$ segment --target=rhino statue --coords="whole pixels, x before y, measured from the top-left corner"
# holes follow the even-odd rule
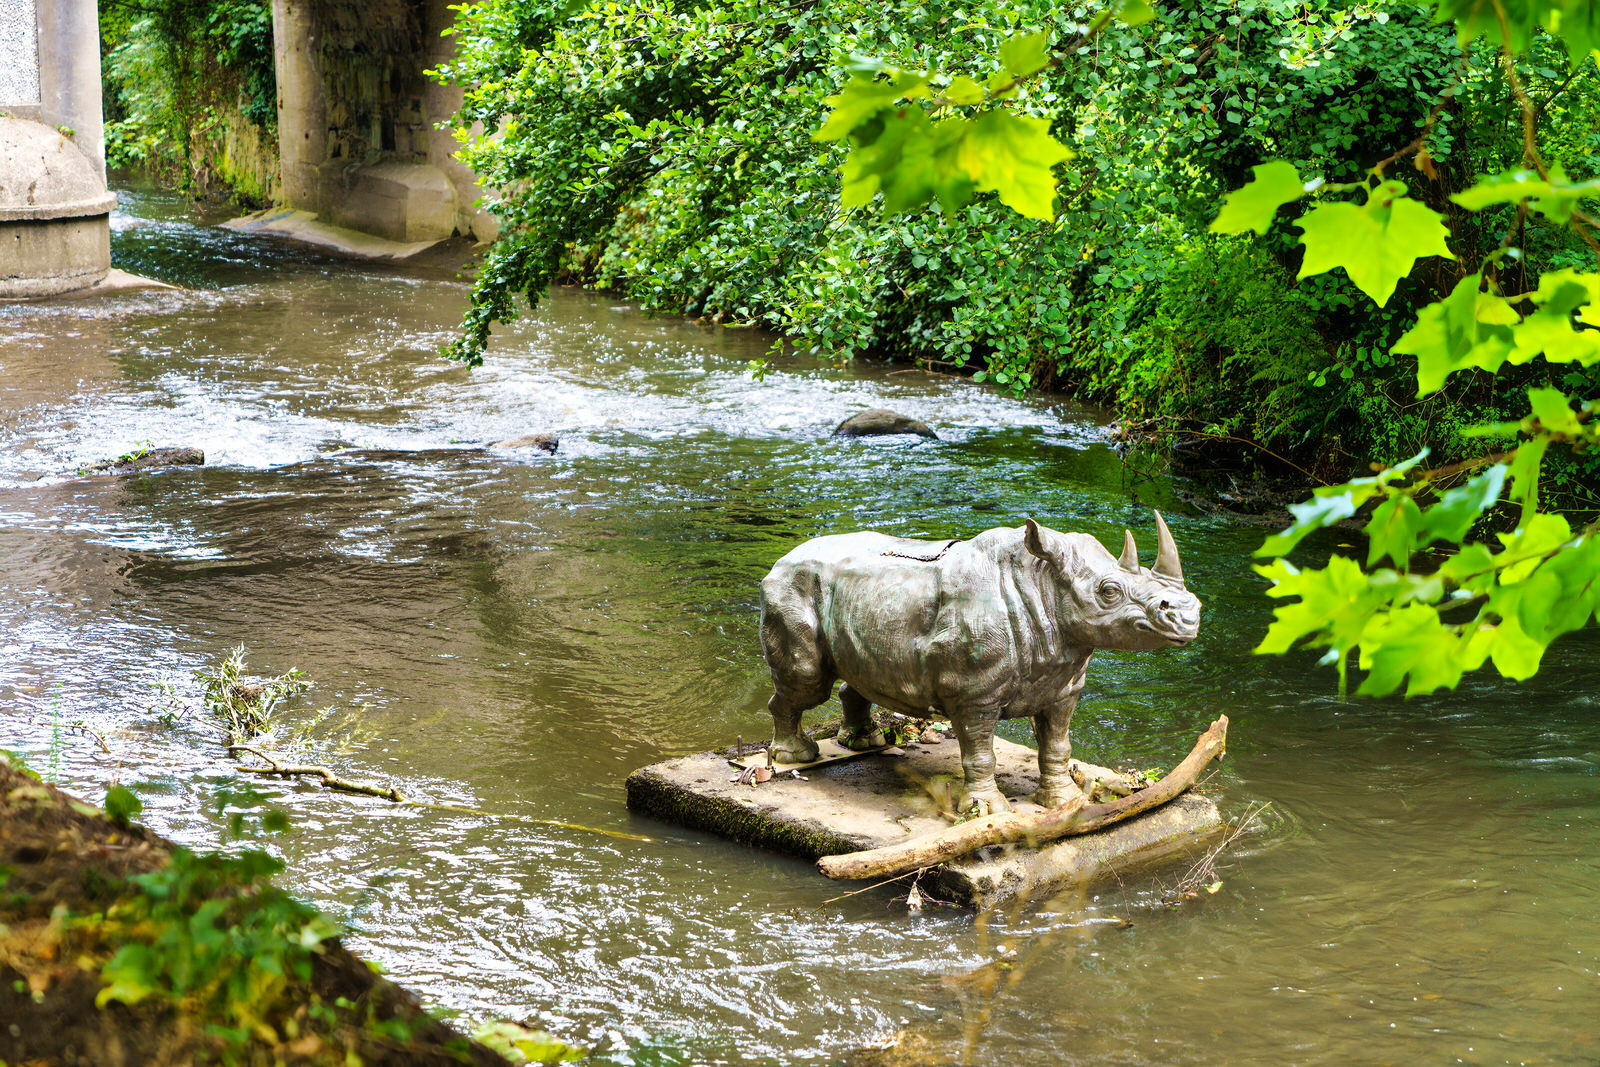
[[[1010,809],[996,782],[992,735],[999,719],[1032,717],[1040,767],[1039,804],[1055,807],[1079,792],[1069,773],[1071,716],[1083,687],[1086,668],[1096,650],[1143,650],[1185,645],[1197,635],[1201,604],[1185,587],[1176,542],[1157,512],[1159,548],[1154,566],[1142,569],[1131,530],[1118,559],[1090,535],[1052,531],[1029,519],[1022,528],[994,528],[965,541],[929,542],[866,532],[817,537],[784,554],[761,583],[761,637],[775,692],[768,704],[774,723],[773,756],[780,761],[802,763],[818,759],[818,745],[798,731],[803,713],[827,700],[837,680],[844,721],[837,740],[855,750],[882,746],[886,739],[869,714],[872,704],[919,718],[931,713],[950,719],[959,743],[965,781],[956,808],[986,814]]]

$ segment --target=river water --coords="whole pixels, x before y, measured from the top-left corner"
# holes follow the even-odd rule
[[[988,1064],[1556,1062],[1600,1060],[1600,726],[1592,635],[1565,641],[1530,684],[1473,677],[1457,693],[1409,701],[1336,700],[1332,674],[1308,656],[1251,656],[1270,614],[1246,559],[1263,530],[1187,512],[1163,480],[1130,486],[1089,413],[1051,399],[1016,400],[960,379],[781,355],[764,383],[745,373],[770,339],[644,316],[611,297],[564,290],[495,340],[489,363],[473,372],[438,359],[467,293],[450,274],[362,265],[217,229],[177,198],[124,190],[112,237],[117,264],[183,285],[183,290],[0,308],[0,744],[87,796],[120,779],[142,795],[151,826],[184,842],[215,847],[227,822],[215,809],[239,781],[196,716],[172,716],[162,685],[193,697],[191,674],[242,642],[259,674],[299,667],[318,684],[286,716],[313,736],[310,752],[351,777],[393,781],[408,793],[503,813],[647,835],[651,842],[271,784],[260,787],[294,822],[281,840],[289,887],[349,923],[352,943],[437,1006],[536,1022],[618,1064],[825,1063],[907,1027],[932,1043],[926,1057]],[[629,816],[621,783],[635,767],[767,732],[756,582],[799,539],[862,527],[931,538],[965,536],[1029,516],[1118,545],[1125,525],[1154,549],[1150,505],[1168,516],[1206,613],[1200,639],[1182,651],[1101,656],[1073,726],[1077,753],[1100,762],[1171,765],[1218,712],[1231,715],[1230,757],[1212,788],[1231,817],[1267,804],[1261,823],[1222,859],[1221,889],[1174,907],[1143,881],[984,919],[937,907],[910,916],[892,888],[846,897],[804,863]],[[77,477],[79,467],[147,443],[203,447],[206,467],[118,479]],[[848,413],[880,404],[929,421],[943,439],[840,443],[826,435]],[[482,452],[481,444],[533,432],[561,433],[555,457]]]

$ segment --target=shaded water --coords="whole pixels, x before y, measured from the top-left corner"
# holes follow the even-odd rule
[[[582,1044],[616,1030],[633,1046],[603,1063],[829,1062],[866,1040],[912,1025],[986,1063],[1563,1062],[1600,1059],[1600,727],[1588,635],[1554,649],[1540,678],[1519,687],[1480,677],[1449,696],[1404,702],[1339,701],[1311,657],[1251,657],[1269,611],[1245,559],[1261,531],[1185,514],[1160,484],[1132,499],[1089,414],[1040,400],[1016,401],[965,381],[786,357],[763,384],[743,372],[767,339],[643,316],[607,297],[560,290],[538,313],[500,335],[486,367],[470,372],[437,359],[466,295],[450,276],[348,263],[208,227],[175,198],[124,193],[112,243],[119,266],[182,283],[185,291],[0,308],[0,742],[86,795],[118,777],[141,792],[153,827],[183,841],[214,846],[223,828],[214,804],[237,780],[205,730],[162,725],[158,690],[244,642],[257,672],[300,667],[319,683],[310,701],[355,711],[368,736],[332,761],[351,777],[392,779],[409,792],[488,809],[652,835],[651,844],[269,784],[295,825],[282,842],[292,889],[349,921],[354,943],[435,1004],[535,1021]],[[1150,539],[1149,504],[1165,509],[1207,614],[1199,641],[1178,652],[1101,657],[1073,726],[1079,754],[1108,763],[1171,764],[1219,711],[1234,719],[1219,797],[1233,815],[1267,801],[1267,826],[1233,852],[1219,892],[1171,909],[1137,886],[982,921],[938,908],[911,918],[885,889],[822,905],[842,890],[802,863],[628,816],[621,781],[636,766],[767,732],[766,681],[756,636],[756,583],[776,556],[806,536],[867,527],[918,536],[966,536],[1028,515],[1117,544],[1124,524]],[[207,467],[118,480],[76,478],[78,467],[147,442],[204,447]],[[826,431],[849,412],[881,403],[930,422],[944,441],[833,442]],[[474,445],[549,430],[563,435],[558,456],[514,457]],[[991,998],[961,977],[1009,945],[1020,963]],[[79,721],[105,735],[111,754],[71,727]]]

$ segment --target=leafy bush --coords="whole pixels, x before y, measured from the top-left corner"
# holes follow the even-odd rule
[[[772,329],[826,359],[872,353],[961,368],[1017,391],[1059,383],[1136,416],[1173,416],[1293,450],[1312,448],[1335,421],[1351,454],[1396,449],[1394,413],[1381,399],[1400,396],[1409,370],[1388,356],[1413,304],[1447,290],[1454,276],[1404,278],[1392,315],[1373,316],[1342,274],[1292,283],[1300,255],[1288,214],[1262,239],[1219,240],[1206,234],[1220,194],[1275,155],[1335,180],[1403,148],[1430,117],[1433,185],[1418,192],[1431,205],[1471,182],[1473,159],[1516,134],[1491,118],[1494,60],[1463,52],[1425,9],[1400,2],[1184,1],[1138,29],[1112,25],[1004,100],[1007,115],[1052,117],[1051,132],[1070,147],[1052,219],[1021,217],[991,192],[974,191],[968,203],[889,216],[840,203],[843,144],[812,139],[842,75],[863,94],[938,71],[970,78],[973,89],[1003,74],[1000,45],[1022,38],[1072,42],[1101,25],[1091,5],[812,2],[700,4],[651,0],[624,10],[547,0],[487,0],[462,12],[459,59],[441,73],[468,87],[458,123],[467,161],[496,193],[503,235],[480,274],[454,358],[480,362],[494,321],[506,321],[557,277],[622,290],[649,308]],[[936,82],[918,103],[936,122],[969,114],[956,83]],[[1591,92],[1587,74],[1551,93]],[[1567,136],[1574,150],[1591,143],[1575,123]]]

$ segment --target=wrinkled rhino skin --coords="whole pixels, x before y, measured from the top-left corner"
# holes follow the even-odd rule
[[[1140,568],[1131,531],[1119,559],[1089,535],[1051,531],[1029,519],[1023,527],[991,529],[967,541],[925,542],[866,532],[819,537],[798,546],[779,560],[761,584],[761,637],[773,684],[774,756],[787,763],[816,759],[816,744],[798,731],[803,712],[828,700],[836,680],[845,718],[839,741],[858,750],[884,743],[869,714],[873,703],[910,716],[941,715],[950,719],[960,746],[965,785],[956,806],[991,813],[1010,809],[994,778],[993,732],[1000,719],[1031,716],[1039,745],[1040,803],[1054,807],[1078,793],[1069,775],[1071,717],[1095,650],[1149,650],[1186,644],[1198,634],[1201,603],[1184,585],[1176,545],[1158,513],[1160,552],[1153,568]]]
[[[936,433],[923,422],[883,408],[874,408],[859,413],[845,420],[833,432],[833,436],[850,437],[914,434],[931,439],[938,439]]]

